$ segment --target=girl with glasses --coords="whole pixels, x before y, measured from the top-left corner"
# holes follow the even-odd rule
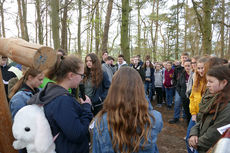
[[[82,79],[84,72],[84,65],[82,60],[72,55],[69,56],[63,56],[62,58],[58,57],[56,64],[47,71],[46,76],[50,79],[55,81],[55,83],[50,82],[45,86],[41,92],[31,98],[28,104],[38,104],[43,105],[45,114],[48,121],[50,125],[52,133],[54,137],[58,134],[56,141],[55,139],[56,150],[54,150],[58,153],[89,153],[89,136],[88,127],[91,120],[93,116],[91,112],[91,103],[90,99],[86,95],[86,100],[80,99],[79,103],[68,91],[69,88],[77,88]]]

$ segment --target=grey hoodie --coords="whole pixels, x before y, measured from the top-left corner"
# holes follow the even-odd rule
[[[155,81],[155,87],[162,88],[163,86],[163,75],[162,70],[157,71],[156,69],[154,73]]]
[[[71,95],[66,89],[54,83],[48,83],[41,91],[33,96],[32,97],[27,103],[27,104],[32,105],[30,104],[35,104],[44,105],[50,102],[57,97],[63,95]]]

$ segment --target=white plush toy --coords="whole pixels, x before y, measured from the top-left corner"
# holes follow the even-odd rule
[[[37,105],[27,105],[18,111],[15,116],[12,129],[14,138],[16,139],[13,143],[13,147],[17,150],[21,149],[26,148],[28,153],[55,153],[55,146],[49,123],[48,122],[46,118],[43,109],[44,108]]]

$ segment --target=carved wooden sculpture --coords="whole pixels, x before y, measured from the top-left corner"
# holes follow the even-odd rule
[[[52,48],[39,45],[40,44],[33,44],[21,39],[11,38],[8,39],[4,38],[0,38],[0,55],[9,57],[11,59],[17,63],[30,67],[41,70],[45,70],[51,66],[56,62],[56,57],[57,59],[56,53]],[[0,153],[18,153],[18,151],[14,150],[12,146],[13,139],[12,132],[11,128],[12,128],[11,114],[10,113],[8,104],[4,88],[4,85],[2,81],[2,75],[0,70]]]

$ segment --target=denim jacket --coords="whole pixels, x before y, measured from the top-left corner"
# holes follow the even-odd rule
[[[41,90],[37,88],[35,88],[32,90],[27,84],[23,83],[22,86],[18,92],[16,92],[16,93],[11,99],[9,103],[10,105],[10,109],[12,117],[13,120],[14,118],[14,117],[17,112],[18,111],[23,107],[27,105],[27,101],[35,94]]]
[[[105,113],[102,117],[102,119],[100,123],[100,132],[101,130],[100,134],[95,126],[97,121],[97,119],[95,120],[93,130],[93,141],[92,152],[95,153],[114,153],[110,136],[108,128],[107,117],[107,113]],[[153,120],[151,117],[151,121],[153,126],[150,130],[151,134],[152,135],[148,137],[148,143],[144,145],[144,149],[142,151],[143,141],[141,142],[139,151],[137,152],[140,153],[159,153],[156,142],[157,140],[157,136],[161,130],[163,126],[163,123],[161,113],[157,111],[153,110],[152,110],[148,112],[155,117],[154,118]]]
[[[20,91],[18,92],[14,95],[10,101],[10,110],[12,115],[12,119],[14,119],[14,117],[18,110],[19,110],[23,107],[27,105],[27,102],[33,95],[31,91]]]

